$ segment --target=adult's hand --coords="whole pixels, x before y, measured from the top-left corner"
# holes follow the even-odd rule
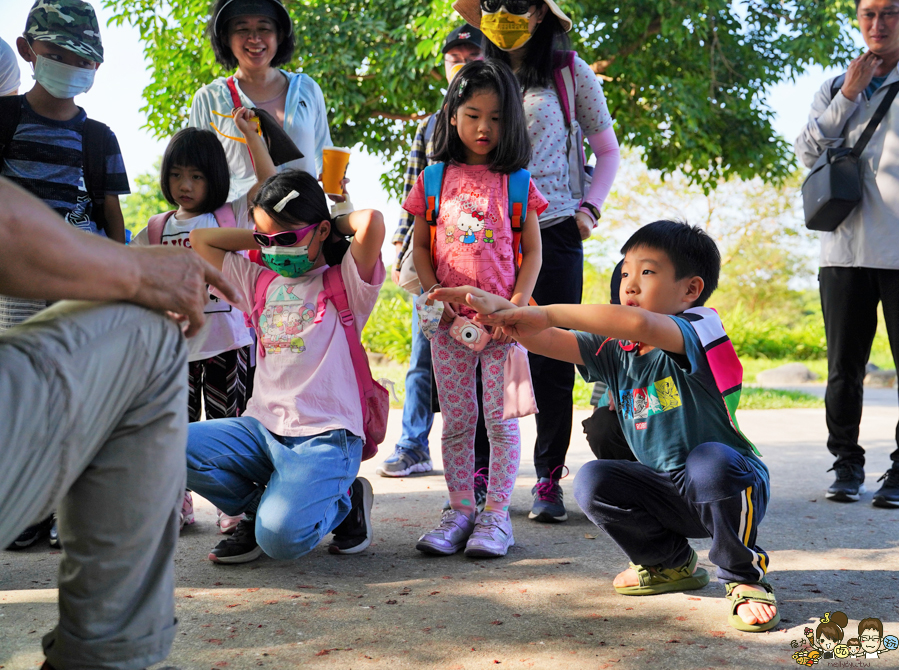
[[[177,314],[187,323],[187,336],[194,335],[203,324],[203,310],[207,302],[207,283],[219,288],[227,299],[239,302],[242,298],[221,274],[192,251],[162,247],[128,247],[79,230],[64,221],[44,203],[12,182],[0,177],[0,279],[0,293],[11,296],[52,300],[72,299],[106,301],[131,301],[150,308]]]
[[[593,222],[587,214],[579,211],[575,216],[576,222],[579,232],[582,241],[587,239],[592,235],[593,227]]]
[[[219,289],[229,302],[238,302],[242,299],[236,288],[228,282],[222,274],[193,251],[161,247],[131,248],[140,271],[140,280],[137,291],[130,301],[150,308],[170,313],[185,324],[185,336],[190,337],[197,333],[205,321],[204,310],[208,300],[207,284]]]
[[[851,61],[843,84],[841,90],[844,96],[853,102],[867,87],[870,84],[876,70],[882,63],[882,59],[870,51],[867,51]]]

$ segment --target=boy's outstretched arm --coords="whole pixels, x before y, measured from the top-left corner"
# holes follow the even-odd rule
[[[501,327],[504,333],[511,336],[533,353],[579,365],[584,363],[577,340],[573,333],[552,327],[544,310],[538,307],[518,307],[510,301],[477,288],[469,286],[452,288],[440,288],[431,292],[428,298],[461,304],[466,304],[478,312],[477,321],[486,324]]]
[[[579,330],[617,339],[638,342],[676,354],[686,353],[683,334],[671,315],[652,312],[638,307],[619,305],[599,305],[555,304],[536,308],[545,312],[550,327]],[[490,319],[501,315],[493,315],[485,319],[485,323],[493,323]]]

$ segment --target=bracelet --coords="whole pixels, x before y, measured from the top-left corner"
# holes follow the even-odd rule
[[[590,203],[585,201],[579,206],[579,211],[582,211],[592,217],[594,222],[594,226],[597,224],[601,217],[601,213],[599,209],[594,205]]]

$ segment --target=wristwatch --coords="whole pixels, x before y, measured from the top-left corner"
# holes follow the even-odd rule
[[[580,208],[587,210],[593,217],[597,224],[601,217],[601,213],[599,209],[594,205],[586,201],[580,204]]]

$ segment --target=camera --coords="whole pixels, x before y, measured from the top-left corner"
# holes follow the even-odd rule
[[[480,351],[484,349],[490,338],[486,331],[481,327],[467,318],[462,316],[457,316],[454,321],[450,329],[450,335],[459,342],[474,351]]]

